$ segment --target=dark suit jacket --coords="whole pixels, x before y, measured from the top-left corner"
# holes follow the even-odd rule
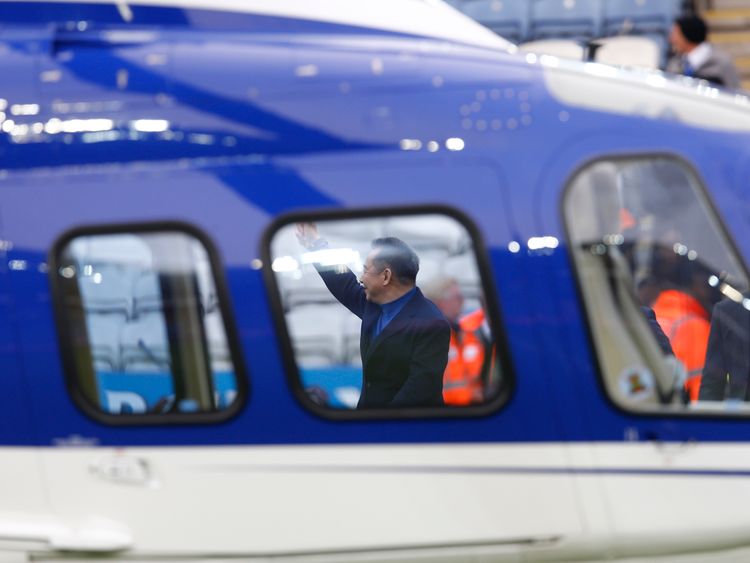
[[[702,376],[699,400],[714,400],[733,399],[748,400],[748,384],[750,380],[750,312],[740,303],[728,299],[718,303],[713,310],[705,363]],[[727,373],[730,379],[727,384]]]
[[[443,406],[442,391],[443,374],[447,364],[450,336],[449,324],[437,307],[423,296],[419,289],[378,336],[373,341],[372,333],[381,311],[379,306],[367,300],[363,289],[352,272],[336,273],[330,270],[318,269],[321,277],[332,294],[345,306],[362,320],[360,342],[360,350],[363,367],[363,382],[358,408],[411,407]]]
[[[707,80],[730,89],[739,89],[741,86],[740,79],[731,57],[727,54],[717,49],[712,46],[711,54],[707,60],[699,67],[693,70],[692,75],[696,78]],[[685,58],[680,56],[675,56],[667,63],[667,71],[678,74],[684,74]]]
[[[662,352],[667,355],[674,355],[674,353],[669,340],[663,331],[657,320],[654,310],[651,307],[643,306],[642,310],[648,321],[653,334],[657,341]]]

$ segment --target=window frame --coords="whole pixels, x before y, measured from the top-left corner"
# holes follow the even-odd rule
[[[380,420],[414,420],[468,418],[482,417],[494,414],[508,405],[515,394],[515,376],[509,347],[502,320],[502,314],[487,249],[479,229],[467,215],[455,208],[440,204],[402,206],[379,206],[338,209],[316,209],[298,210],[280,215],[265,229],[261,241],[262,270],[268,292],[270,306],[280,346],[284,368],[288,384],[296,400],[308,411],[324,419],[336,421]],[[271,266],[273,260],[271,245],[275,235],[284,227],[300,222],[323,222],[415,216],[420,215],[441,215],[453,219],[466,230],[472,240],[478,275],[484,295],[488,322],[494,335],[497,360],[502,376],[498,392],[490,401],[476,406],[456,407],[426,407],[361,409],[338,409],[319,405],[309,398],[302,385],[302,379],[295,356],[291,336],[286,324],[280,288]]]
[[[234,318],[229,292],[219,251],[209,236],[195,225],[179,221],[156,221],[140,223],[114,223],[77,226],[62,233],[53,243],[48,254],[48,278],[52,300],[59,350],[67,390],[76,406],[85,414],[97,422],[110,426],[185,425],[222,423],[236,416],[248,403],[250,392],[249,375],[241,353],[241,346]],[[200,243],[207,254],[211,273],[216,291],[230,358],[233,364],[237,390],[234,400],[227,408],[215,411],[176,413],[151,413],[128,415],[108,413],[90,401],[80,388],[72,344],[67,328],[72,327],[65,304],[63,288],[57,280],[63,250],[74,240],[83,236],[142,234],[153,234],[166,233],[183,234]]]
[[[633,161],[669,160],[682,167],[695,181],[698,196],[704,199],[707,216],[713,219],[718,233],[727,245],[727,249],[735,258],[741,271],[750,283],[750,269],[718,210],[705,181],[697,168],[689,159],[678,154],[665,152],[643,152],[608,154],[597,156],[586,160],[574,168],[568,177],[561,192],[558,208],[560,221],[565,238],[567,259],[575,284],[576,295],[581,316],[585,329],[586,340],[590,350],[592,364],[596,373],[597,384],[605,402],[621,414],[649,419],[672,417],[708,420],[742,420],[747,421],[750,416],[750,407],[745,415],[736,412],[685,408],[678,410],[669,408],[672,403],[641,409],[630,408],[614,399],[608,388],[598,349],[593,333],[581,278],[573,253],[571,230],[566,218],[566,203],[575,182],[582,173],[599,163],[615,163]]]

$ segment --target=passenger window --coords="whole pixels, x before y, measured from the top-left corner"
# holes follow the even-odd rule
[[[153,418],[183,420],[189,415],[224,418],[236,410],[241,382],[227,335],[224,297],[217,289],[216,272],[205,246],[197,237],[179,230],[155,230],[135,229],[127,232],[81,233],[67,237],[57,245],[51,274],[56,297],[62,348],[73,394],[86,410],[94,414],[145,421]]]
[[[281,306],[293,384],[302,402],[323,415],[349,413],[403,416],[404,412],[471,413],[496,408],[510,381],[504,353],[500,351],[497,325],[488,317],[494,317],[495,304],[488,293],[481,245],[464,220],[442,213],[400,213],[378,216],[320,217],[306,216],[286,221],[271,232],[269,255],[271,281]]]
[[[694,173],[684,163],[667,157],[601,161],[586,167],[573,180],[564,199],[564,214],[583,300],[606,389],[614,401],[628,409],[686,411],[741,411],[747,408],[737,403],[750,397],[748,382],[750,359],[750,300],[746,294],[749,279]]]

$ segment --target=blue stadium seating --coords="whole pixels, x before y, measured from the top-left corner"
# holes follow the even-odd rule
[[[582,39],[594,38],[600,34],[602,9],[601,0],[531,0],[532,13],[531,18],[530,37],[536,39],[555,37],[570,37]]]
[[[665,36],[669,33],[673,20],[680,14],[681,0],[605,0],[603,14],[604,20],[603,31],[605,35],[614,35],[622,33],[633,34],[661,34]]]
[[[458,4],[454,1],[454,5],[464,13],[508,40],[517,43],[525,39],[528,35],[530,12],[528,0],[466,0]]]
[[[665,62],[668,46],[667,38],[674,19],[680,14],[684,0],[445,0],[450,4],[505,38],[516,43],[556,38],[573,40],[583,44],[595,38],[625,34],[643,35],[653,39],[660,47],[662,68]]]

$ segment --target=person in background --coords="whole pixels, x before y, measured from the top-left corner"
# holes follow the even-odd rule
[[[639,289],[640,295],[653,310],[659,325],[666,335],[676,358],[681,362],[686,371],[685,390],[690,401],[694,402],[698,400],[710,328],[710,318],[709,311],[714,297],[712,289],[708,283],[709,271],[700,263],[674,252],[673,245],[663,243],[655,248],[652,258],[651,276],[643,281]],[[678,241],[682,238],[677,234],[672,237],[665,233],[665,241]]]
[[[483,394],[474,402],[486,402],[495,396],[500,387],[501,379],[500,365],[497,361],[495,341],[486,312],[486,304],[482,298],[481,307],[467,314],[460,319],[459,325],[464,335],[464,350],[478,350],[479,354],[475,357],[471,354],[473,369],[479,373],[481,384],[479,388]]]
[[[705,21],[696,15],[688,15],[676,19],[670,33],[669,40],[675,56],[671,58],[667,65],[667,71],[706,80],[729,89],[740,89],[739,77],[730,56],[723,52],[707,41],[708,30]]]
[[[750,312],[744,305],[746,294],[741,301],[726,299],[716,304],[713,310],[702,380],[700,390],[699,400],[720,401],[727,399],[745,401],[750,400],[750,332]]]
[[[707,312],[697,300],[688,292],[675,288],[668,288],[661,292],[652,306],[659,324],[669,339],[675,356],[681,361],[687,372],[687,378],[685,386],[690,401],[694,402],[698,400],[710,327],[709,317]]]
[[[363,368],[362,387],[357,409],[382,408],[439,407],[444,405],[442,393],[443,375],[447,364],[450,336],[450,327],[440,310],[424,296],[416,285],[416,278],[419,268],[419,257],[406,243],[395,237],[385,237],[372,240],[372,249],[367,257],[360,280],[347,268],[326,269],[316,263],[315,267],[331,294],[361,320],[360,351]],[[314,223],[298,223],[296,234],[301,245],[309,250],[321,250],[328,247],[327,241],[320,236]]]
[[[424,287],[424,293],[441,311],[451,325],[451,334],[448,361],[443,380],[443,398],[446,405],[463,406],[482,402],[483,395],[482,369],[484,357],[484,348],[473,335],[469,334],[461,327],[460,322],[464,304],[464,297],[456,278],[445,277],[434,280]]]

